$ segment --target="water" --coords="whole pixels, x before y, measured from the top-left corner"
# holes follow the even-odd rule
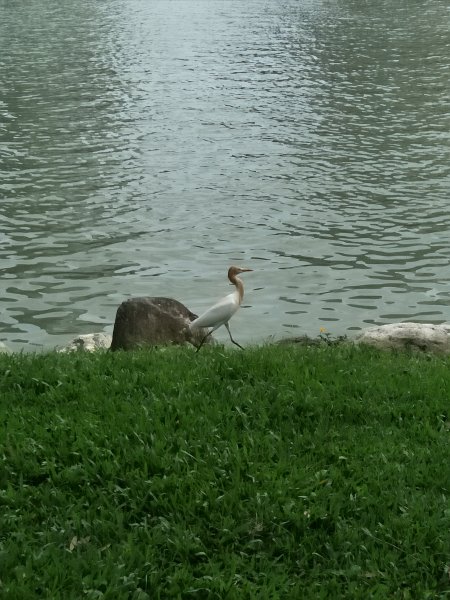
[[[160,295],[174,297],[198,313],[227,292],[226,270],[233,262],[256,270],[245,275],[244,308],[231,321],[236,338],[241,344],[300,334],[317,335],[322,327],[333,335],[351,334],[366,326],[404,320],[439,323],[450,319],[450,217],[449,6],[444,0],[367,2],[359,0],[183,0],[32,0],[22,3],[0,0],[0,339],[13,349],[50,348],[68,341],[77,333],[112,330],[117,305],[129,296]]]

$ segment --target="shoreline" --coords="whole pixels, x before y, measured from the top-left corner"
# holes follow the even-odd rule
[[[325,331],[314,337],[304,335],[277,339],[273,336],[270,341],[248,345],[249,348],[277,345],[300,345],[309,346],[326,345],[333,346],[345,344],[366,344],[382,349],[391,349],[415,351],[444,355],[450,355],[450,324],[443,323],[439,325],[410,322],[401,322],[371,327],[363,330],[355,336],[351,338],[345,335],[335,336]],[[30,350],[23,348],[17,351],[10,348],[4,342],[0,341],[0,354],[42,354],[75,352],[80,351],[84,352],[105,351],[110,349],[113,336],[103,332],[82,334],[73,338],[67,344],[60,346]],[[175,344],[169,339],[164,343],[151,343],[137,345],[135,349],[180,345],[195,347],[191,343]],[[223,345],[215,340],[213,345]],[[225,344],[226,348],[230,344]]]

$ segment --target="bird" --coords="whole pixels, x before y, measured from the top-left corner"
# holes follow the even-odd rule
[[[231,318],[240,307],[244,294],[244,287],[241,279],[237,275],[244,272],[250,272],[254,269],[232,266],[228,269],[228,278],[231,284],[235,286],[235,291],[227,295],[190,323],[189,327],[191,331],[197,328],[204,327],[211,327],[212,329],[204,336],[199,345],[196,352],[198,352],[209,335],[223,325],[225,325],[230,337],[231,342],[243,350],[241,345],[233,339],[228,323]]]

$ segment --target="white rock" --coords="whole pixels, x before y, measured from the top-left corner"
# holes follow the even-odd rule
[[[446,324],[435,325],[410,322],[403,322],[371,327],[364,330],[354,339],[355,344],[361,343],[371,345],[383,349],[399,349],[429,352],[440,354],[450,354],[450,325]]]
[[[93,351],[101,349],[107,349],[111,346],[112,336],[104,333],[93,333],[89,334],[80,335],[72,340],[69,344],[59,350],[60,352],[83,351]]]
[[[11,352],[9,348],[2,342],[0,340],[0,353],[9,353]]]

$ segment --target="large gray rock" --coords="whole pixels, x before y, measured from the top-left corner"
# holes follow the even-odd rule
[[[439,325],[408,322],[404,322],[371,327],[364,330],[354,339],[354,343],[359,343],[368,344],[383,349],[404,349],[428,352],[440,354],[450,354],[450,325],[444,324]]]
[[[103,333],[93,333],[91,334],[86,334],[80,335],[72,340],[69,344],[59,350],[59,352],[84,351],[93,351],[103,349],[107,349],[110,347],[112,339],[111,335]]]
[[[203,337],[207,334],[208,330],[203,328],[190,332],[189,323],[198,317],[185,306],[175,299],[160,297],[141,297],[126,300],[118,307],[114,326],[111,350],[130,350],[147,346],[174,344],[183,344],[189,342],[197,346]]]

